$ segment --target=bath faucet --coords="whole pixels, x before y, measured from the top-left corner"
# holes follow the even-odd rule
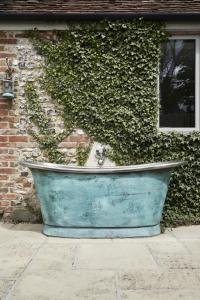
[[[101,166],[102,166],[105,160],[106,156],[106,148],[104,146],[100,146],[99,149],[96,150],[96,154],[95,156],[97,159],[98,165]]]

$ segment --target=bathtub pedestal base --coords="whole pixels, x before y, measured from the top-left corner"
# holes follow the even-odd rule
[[[146,237],[150,236],[159,235],[160,233],[160,227],[158,223],[157,225],[145,227],[125,228],[75,228],[57,227],[46,225],[44,225],[43,232],[45,235],[50,236],[60,237],[77,238],[118,238],[139,237]]]

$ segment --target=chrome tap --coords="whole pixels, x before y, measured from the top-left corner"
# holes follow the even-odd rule
[[[97,160],[99,166],[102,166],[105,160],[106,156],[106,147],[104,146],[98,146],[100,147],[96,150],[96,154],[95,156]]]

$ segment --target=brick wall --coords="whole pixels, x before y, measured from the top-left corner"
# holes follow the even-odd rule
[[[7,213],[11,212],[13,205],[17,198],[15,187],[16,187],[15,176],[17,172],[16,167],[17,158],[15,149],[13,149],[13,145],[9,145],[12,143],[12,137],[16,137],[17,132],[14,125],[18,122],[18,118],[15,114],[15,104],[13,104],[11,100],[8,100],[2,97],[2,86],[1,84],[0,99],[0,213],[7,212]],[[6,65],[5,58],[14,59],[14,54],[13,48],[17,41],[14,34],[10,32],[0,32],[0,74],[3,75],[6,69]]]
[[[14,90],[15,98],[11,100],[2,97],[2,84],[0,91],[0,213],[6,218],[15,210],[24,206],[24,198],[27,194],[32,189],[33,185],[32,177],[28,169],[21,167],[18,161],[25,159],[42,159],[43,155],[39,149],[37,143],[27,133],[29,122],[25,109],[24,86],[26,79],[34,78],[35,74],[39,73],[36,61],[40,64],[41,58],[36,55],[31,44],[23,35],[23,33],[17,32],[0,32],[0,76],[5,75],[6,65],[5,57],[7,57],[12,61],[14,69]],[[59,149],[71,159],[71,163],[76,163],[76,147],[81,143],[88,143],[89,139],[81,130],[77,130],[74,134],[64,139],[59,145]],[[48,96],[41,92],[45,110],[51,115],[57,130],[63,127],[62,122],[56,114],[57,108],[55,108],[49,100]],[[18,64],[24,58],[28,67],[20,70]],[[35,65],[29,65],[34,62]]]

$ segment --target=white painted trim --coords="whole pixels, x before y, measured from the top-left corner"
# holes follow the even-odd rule
[[[39,29],[40,30],[64,30],[68,28],[69,28],[69,22],[43,22],[37,21],[39,22],[34,21],[36,22],[6,22],[8,23],[1,22],[0,25],[0,31],[23,31],[32,30],[35,28]]]
[[[190,31],[200,31],[200,22],[188,22],[190,23],[186,22],[167,22],[166,25],[166,30],[169,31],[181,31],[185,32]]]
[[[195,66],[195,130],[199,131],[200,129],[200,38],[199,36],[196,40],[196,45]]]
[[[159,132],[175,132],[184,133],[188,133],[196,131],[197,131],[199,130],[193,127],[189,128],[185,128],[177,127],[172,128],[168,127],[170,128],[158,128]]]
[[[176,35],[178,36],[173,36],[168,39],[187,39],[195,40],[195,127],[188,128],[176,127],[160,127],[159,124],[159,120],[160,116],[158,110],[158,130],[162,132],[169,132],[176,131],[184,133],[195,131],[199,131],[200,129],[200,36],[198,35],[188,35],[190,36],[184,35]]]
[[[31,22],[26,21],[18,22],[7,22],[3,21],[5,22],[0,22],[0,30],[17,31],[23,31],[30,30],[36,28],[40,30],[52,30],[54,29],[59,30],[63,30],[68,28],[69,24],[70,23],[66,21],[62,21],[48,22],[37,21]],[[200,31],[200,22],[171,22],[166,22],[166,30],[169,31],[181,31],[185,32],[194,31]]]

